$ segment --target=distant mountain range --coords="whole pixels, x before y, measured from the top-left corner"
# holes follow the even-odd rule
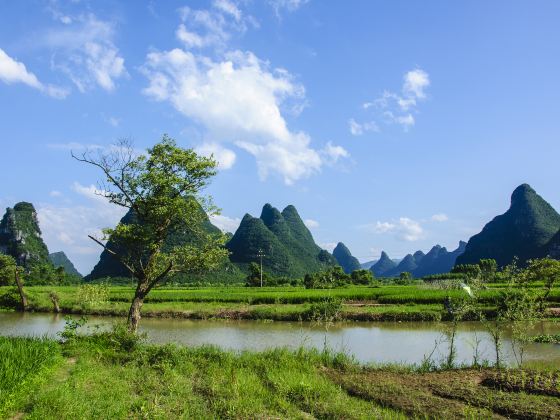
[[[294,206],[289,205],[281,212],[269,204],[265,204],[258,219],[246,213],[237,230],[226,246],[231,251],[230,260],[234,263],[245,265],[251,262],[259,261],[259,254],[263,254],[263,266],[269,273],[280,276],[295,277],[300,277],[307,273],[318,271],[330,266],[336,265],[336,259],[328,252],[320,248],[315,242],[310,232],[303,222]]]
[[[529,259],[549,256],[560,259],[560,215],[526,183],[513,190],[509,209],[486,224],[481,232],[471,237],[467,243],[461,241],[456,249],[451,252],[437,244],[426,255],[421,251],[406,255],[402,260],[393,260],[383,251],[379,259],[361,264],[341,241],[331,254],[318,246],[293,205],[288,205],[282,212],[268,204],[263,207],[260,217],[256,218],[248,214],[244,216],[239,227],[226,244],[230,253],[230,262],[224,270],[229,275],[242,277],[249,263],[259,261],[262,252],[265,271],[276,276],[298,277],[339,264],[348,273],[360,268],[370,269],[376,277],[396,277],[402,272],[409,272],[416,278],[450,271],[455,264],[475,263],[484,258],[494,258],[500,267],[511,263],[516,256],[522,265]],[[7,210],[0,222],[0,253],[12,255],[19,265],[29,269],[35,264],[50,264],[64,267],[69,274],[80,275],[63,251],[51,254],[42,239],[35,209],[31,203],[21,202]],[[118,261],[103,251],[97,264],[85,280],[108,277],[120,277],[129,275]],[[166,248],[191,241],[191,228],[187,226],[170,235],[166,242]],[[220,233],[219,229],[204,215],[202,228],[209,233]],[[134,216],[130,211],[120,222],[127,223],[133,221]],[[109,239],[108,245],[118,251],[118,245]],[[199,211],[205,211],[199,206]]]

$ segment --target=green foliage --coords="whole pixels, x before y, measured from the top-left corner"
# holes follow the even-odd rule
[[[341,314],[342,308],[342,301],[338,299],[330,297],[331,298],[327,298],[320,302],[313,303],[310,308],[305,315],[305,318],[313,321],[320,322],[328,323],[333,322],[339,319]]]
[[[129,315],[129,327],[135,332],[139,320],[142,301],[154,286],[168,278],[171,274],[181,272],[201,272],[218,266],[226,260],[228,252],[223,246],[225,238],[221,233],[211,234],[202,227],[210,214],[216,214],[217,210],[210,204],[210,200],[199,195],[215,174],[216,163],[213,159],[199,156],[191,149],[179,148],[171,138],[164,136],[162,140],[143,154],[137,155],[130,143],[123,141],[110,153],[93,157],[87,153],[77,159],[101,170],[106,179],[103,195],[110,203],[129,209],[130,219],[128,223],[120,223],[113,229],[105,229],[103,234],[115,244],[115,249],[104,246],[107,251],[113,254],[135,279],[138,285]],[[177,232],[191,236],[192,240],[187,243],[168,243],[171,233]],[[200,212],[201,204],[207,208]]]
[[[11,287],[7,288],[3,288],[0,292],[0,308],[7,309],[17,309],[17,310],[21,309],[21,299],[17,287]]]
[[[250,287],[261,287],[261,269],[259,264],[252,262],[249,266],[249,274],[246,279],[246,285]],[[263,270],[262,277],[262,285],[270,285],[270,278],[268,274]]]
[[[373,274],[370,270],[362,269],[358,269],[351,272],[351,281],[353,284],[360,285],[366,285],[370,284],[374,281],[374,277]]]
[[[488,259],[481,259],[478,264],[480,268],[480,274],[483,281],[488,282],[492,282],[495,278],[497,270],[497,263],[495,259],[486,258]]]
[[[57,333],[61,339],[66,342],[72,341],[78,339],[78,329],[83,327],[88,323],[87,317],[83,316],[78,319],[73,318],[66,315],[65,320],[65,324],[62,332]]]
[[[100,284],[87,284],[79,286],[77,296],[78,301],[84,306],[94,306],[102,304],[109,300],[109,285],[102,283]]]
[[[459,264],[452,268],[451,273],[462,274],[469,279],[476,279],[480,277],[481,273],[481,267],[477,264]]]
[[[346,274],[340,266],[337,266],[321,272],[306,274],[304,278],[304,286],[308,289],[325,289],[343,286],[348,284],[351,279],[350,275]]]
[[[14,271],[16,268],[16,263],[14,258],[9,255],[5,255],[0,253],[0,286],[5,286],[15,284]]]

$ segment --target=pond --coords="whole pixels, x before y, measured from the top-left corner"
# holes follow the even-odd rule
[[[447,353],[448,346],[443,332],[449,325],[445,323],[411,322],[397,322],[338,323],[327,326],[304,322],[216,321],[150,318],[143,318],[139,329],[147,334],[149,343],[172,343],[190,346],[214,345],[224,349],[260,351],[276,347],[298,348],[302,346],[322,350],[326,346],[335,351],[343,351],[353,356],[361,363],[420,363],[425,356],[433,352],[432,359],[437,362],[442,360]],[[63,329],[65,322],[62,315],[34,313],[0,313],[0,336],[54,336]],[[462,363],[472,363],[475,346],[479,340],[478,349],[481,359],[494,360],[494,350],[488,334],[479,322],[466,322],[460,324],[457,337],[457,362]],[[560,366],[560,345],[550,344],[530,344],[524,360],[538,360],[550,365]],[[560,323],[546,321],[536,324],[533,334],[560,334]],[[109,328],[116,319],[105,317],[88,317],[88,327],[90,331],[97,325],[101,328]],[[511,349],[510,332],[505,333],[502,357],[510,363],[515,361]]]

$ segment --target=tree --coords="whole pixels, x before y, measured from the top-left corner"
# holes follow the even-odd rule
[[[121,262],[135,280],[136,288],[128,316],[128,327],[131,332],[136,332],[144,299],[154,286],[173,274],[180,272],[199,272],[216,267],[224,261],[228,254],[224,246],[224,237],[220,234],[212,235],[204,231],[201,226],[206,214],[217,214],[217,209],[212,205],[209,197],[201,197],[200,193],[215,174],[216,162],[211,158],[199,156],[192,150],[178,147],[173,139],[164,134],[162,140],[143,154],[136,153],[131,142],[122,140],[107,152],[86,152],[79,156],[71,154],[76,160],[93,166],[101,171],[104,177],[96,193],[105,198],[111,203],[130,210],[134,216],[129,224],[120,223],[113,229],[104,229],[104,239],[88,236]],[[165,240],[171,234],[180,230],[187,230],[197,240],[191,243],[165,247]],[[110,249],[102,241],[110,238],[115,245],[115,249]],[[206,212],[199,212],[201,204]]]
[[[352,271],[351,275],[351,279],[352,283],[357,284],[361,284],[366,285],[372,283],[374,279],[373,273],[369,270],[363,269],[360,269]]]
[[[495,259],[481,259],[478,264],[482,278],[486,282],[490,282],[494,280],[497,270],[497,263]]]
[[[546,302],[555,284],[560,283],[560,261],[549,258],[544,258],[540,259],[530,260],[526,269],[527,277],[527,281],[532,282],[540,281],[544,282],[542,295],[539,299],[542,311],[544,311],[546,304]]]
[[[451,272],[454,273],[458,273],[463,274],[469,279],[474,279],[478,278],[481,274],[481,267],[477,264],[459,264],[454,267]]]
[[[25,310],[27,306],[27,298],[23,290],[23,282],[21,278],[22,268],[17,266],[14,258],[8,255],[0,254],[0,285],[11,285],[15,283],[20,297],[20,305],[22,310]]]
[[[259,264],[252,262],[249,266],[249,274],[246,279],[246,285],[250,287],[257,287],[261,286],[261,268]],[[263,272],[262,277],[263,284],[270,284],[270,279],[267,273]]]

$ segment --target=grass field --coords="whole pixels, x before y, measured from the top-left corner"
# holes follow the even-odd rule
[[[303,350],[292,352],[282,349],[259,353],[232,353],[209,347],[191,348],[137,344],[125,336],[107,334],[75,339],[63,344],[39,340],[1,339],[0,347],[11,349],[12,359],[22,359],[21,363],[0,365],[0,378],[11,377],[6,393],[18,392],[18,397],[9,399],[10,404],[0,403],[0,417],[39,419],[81,418],[85,419],[108,418],[114,419],[137,418],[163,419],[170,418],[269,418],[332,419],[469,418],[498,418],[551,419],[560,417],[559,370],[524,370],[498,371],[491,369],[456,369],[440,371],[424,371],[418,368],[389,366],[381,367],[364,367],[356,364],[343,355]],[[41,357],[29,359],[28,354],[36,351]],[[37,369],[31,370],[30,360]],[[31,379],[39,376],[41,381]]]
[[[145,317],[170,317],[200,319],[216,318],[231,319],[262,319],[295,321],[312,317],[312,305],[330,298],[343,301],[342,309],[338,315],[340,319],[372,321],[395,320],[408,321],[433,321],[445,319],[446,313],[443,307],[443,302],[446,296],[465,296],[463,290],[439,290],[420,285],[411,286],[385,286],[377,287],[355,286],[333,289],[305,289],[297,287],[274,287],[256,288],[234,287],[180,288],[156,288],[146,298],[142,312]],[[31,311],[52,312],[54,307],[48,294],[54,291],[58,295],[61,311],[65,313],[125,316],[134,292],[131,287],[117,286],[107,287],[108,293],[101,301],[85,303],[81,298],[78,286],[58,287],[54,286],[26,287]],[[500,292],[500,286],[481,291],[480,297],[486,312],[491,315],[493,306]],[[560,288],[555,288],[549,297],[549,304],[552,308],[560,306]],[[0,294],[4,291],[0,287]]]

